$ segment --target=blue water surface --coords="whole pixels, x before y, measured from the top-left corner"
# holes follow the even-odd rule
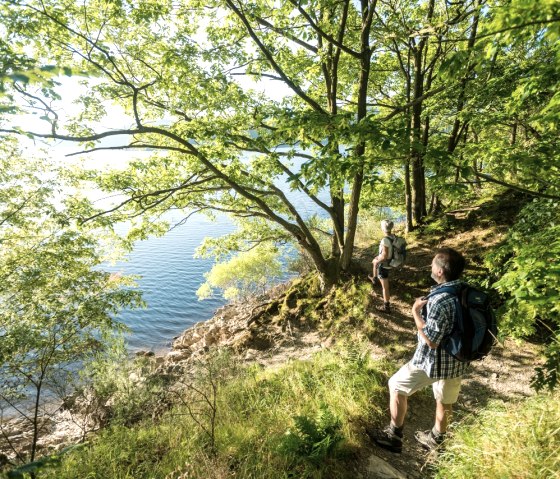
[[[234,231],[235,225],[226,215],[217,215],[215,222],[200,214],[194,214],[184,224],[173,229],[162,237],[154,237],[136,243],[133,251],[128,257],[128,261],[119,263],[109,269],[128,275],[132,274],[142,276],[138,281],[139,288],[143,291],[143,298],[147,305],[147,310],[124,310],[116,317],[130,328],[130,333],[126,335],[128,346],[131,351],[146,350],[161,352],[169,349],[173,339],[195,323],[209,319],[213,316],[216,309],[225,304],[225,300],[219,297],[199,301],[196,295],[196,291],[204,281],[204,273],[210,270],[213,264],[213,260],[193,258],[195,251],[205,237],[218,237]],[[280,186],[288,198],[293,203],[304,218],[317,214],[322,217],[326,216],[325,210],[320,209],[304,192],[291,190],[284,177],[280,182]],[[180,213],[168,213],[167,219],[172,225],[181,221],[183,217]],[[316,195],[323,201],[328,203],[328,192],[324,190]],[[291,277],[287,270],[284,279]]]
[[[212,268],[212,260],[193,258],[195,250],[206,236],[217,237],[233,231],[232,222],[225,216],[219,216],[215,222],[202,215],[192,215],[186,223],[171,230],[165,236],[152,238],[135,243],[134,250],[128,255],[127,260],[110,267],[111,271],[120,272],[126,275],[139,275],[138,285],[143,293],[143,298],[147,305],[147,309],[123,310],[118,314],[117,319],[130,327],[130,332],[126,336],[129,349],[133,351],[142,350],[162,351],[168,349],[174,337],[195,323],[206,320],[212,317],[216,309],[223,305],[226,301],[219,297],[199,301],[195,292],[204,281],[204,273]],[[180,220],[180,215],[175,218],[171,214],[170,219],[171,224]]]

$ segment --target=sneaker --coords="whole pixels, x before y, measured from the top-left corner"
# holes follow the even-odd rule
[[[441,434],[435,435],[431,429],[426,431],[415,431],[415,439],[425,448],[429,450],[437,449],[441,445],[445,438],[445,434]]]
[[[384,302],[383,305],[380,305],[376,306],[376,309],[381,312],[390,313],[391,313],[391,308],[390,303],[386,302]]]
[[[385,449],[395,453],[402,453],[402,433],[400,435],[394,431],[394,429],[390,425],[382,429],[375,429],[370,431],[366,430],[367,433],[371,440],[379,446]]]

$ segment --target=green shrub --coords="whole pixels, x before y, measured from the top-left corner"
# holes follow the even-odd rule
[[[341,425],[339,419],[334,416],[326,405],[322,404],[315,418],[303,415],[294,417],[294,428],[287,431],[281,442],[279,451],[283,454],[294,457],[295,461],[309,462],[314,465],[318,465],[332,455],[337,445],[343,438],[340,431]]]
[[[148,358],[141,357],[129,358],[122,339],[114,348],[98,355],[95,360],[86,365],[84,375],[90,378],[91,382],[90,386],[96,399],[106,410],[106,420],[115,423],[130,425],[152,416],[162,413],[163,406],[167,403],[165,385],[166,387],[166,377],[158,374],[154,374],[155,362]]]
[[[560,356],[558,352],[558,339],[554,338],[560,334],[560,209],[556,201],[542,199],[537,199],[525,206],[519,215],[517,224],[509,230],[505,243],[486,258],[486,265],[496,280],[492,286],[500,292],[505,300],[500,312],[501,320],[500,325],[503,332],[519,338],[530,336],[540,329],[546,331],[550,338],[547,355],[547,368],[536,375],[534,384],[537,389],[547,387],[551,389],[556,386],[560,367]]]

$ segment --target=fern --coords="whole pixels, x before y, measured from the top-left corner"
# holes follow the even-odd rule
[[[359,369],[362,369],[366,367],[369,359],[369,354],[367,342],[347,341],[344,345],[342,352],[346,365]]]
[[[292,456],[297,460],[316,464],[321,462],[326,458],[332,456],[336,447],[343,438],[341,432],[341,424],[338,418],[329,410],[327,405],[321,404],[315,418],[307,416],[296,416],[293,418],[294,422],[294,431],[289,430],[284,437],[279,448],[280,452],[286,455]]]

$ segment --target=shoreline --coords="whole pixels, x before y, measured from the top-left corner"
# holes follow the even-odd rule
[[[151,375],[176,375],[190,368],[193,362],[199,360],[213,347],[227,347],[241,356],[244,361],[266,363],[270,364],[284,362],[288,356],[296,356],[296,351],[286,355],[280,353],[281,347],[271,340],[271,334],[253,321],[253,315],[259,307],[267,304],[289,287],[290,281],[274,286],[264,295],[254,296],[244,302],[230,302],[216,309],[212,317],[194,324],[172,339],[170,346],[160,353],[150,350],[129,351],[128,359],[145,358],[151,363]],[[90,434],[101,428],[96,426],[97,419],[72,410],[76,408],[75,397],[71,394],[62,399],[57,399],[49,403],[54,408],[46,414],[41,416],[41,427],[48,431],[38,442],[38,449],[50,454],[55,453],[67,446],[81,442]],[[27,442],[32,433],[29,422],[19,414],[12,417],[2,417],[3,432],[10,441],[20,447]],[[16,456],[6,443],[0,450],[0,458],[3,454],[11,459]],[[307,341],[310,350],[320,350],[316,345],[317,337],[313,337]],[[77,408],[87,409],[83,404]],[[93,400],[93,396],[85,399]]]

